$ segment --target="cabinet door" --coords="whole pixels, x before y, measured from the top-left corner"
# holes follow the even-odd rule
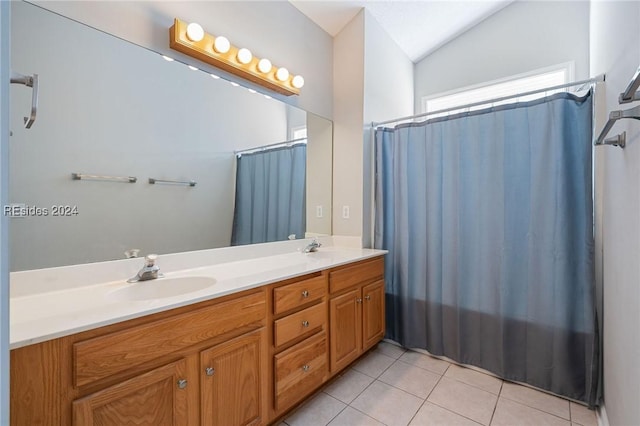
[[[188,394],[186,388],[188,384],[185,378],[186,363],[184,359],[156,369],[77,400],[73,402],[73,423],[77,426],[83,426],[98,425],[102,426],[147,425],[179,426],[188,424]]]
[[[334,372],[339,370],[348,364],[359,356],[361,352],[362,342],[362,301],[360,289],[356,289],[345,294],[334,298],[330,300],[330,357],[331,371]]]
[[[203,426],[231,426],[261,423],[263,382],[262,378],[267,372],[262,370],[262,353],[263,333],[262,329],[255,332],[249,333],[201,352],[201,363],[203,378],[201,382],[201,422]]]
[[[364,287],[362,292],[363,298],[363,350],[365,351],[374,345],[384,337],[385,331],[385,319],[384,304],[385,292],[384,281],[378,281]]]

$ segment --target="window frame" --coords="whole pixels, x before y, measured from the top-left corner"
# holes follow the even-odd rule
[[[568,83],[574,80],[575,72],[575,61],[566,62],[513,75],[498,79],[492,80],[447,91],[421,97],[421,113],[424,114],[428,113],[428,103],[434,100],[453,95],[462,94],[462,93],[506,83],[559,71],[565,71],[565,79],[564,83]],[[468,101],[460,104],[461,107],[476,101]],[[458,110],[454,110],[446,114],[461,112]],[[508,93],[501,96],[510,96]],[[520,92],[515,92],[511,94],[522,93]],[[452,108],[457,105],[451,105]]]

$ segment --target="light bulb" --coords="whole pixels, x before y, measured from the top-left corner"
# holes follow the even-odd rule
[[[265,98],[268,99],[272,99],[272,97],[268,95],[264,95]]]
[[[190,23],[187,27],[186,33],[188,39],[194,42],[198,42],[202,40],[204,37],[204,31],[202,27],[198,24],[196,23]]]
[[[174,60],[174,59],[164,55],[162,55],[162,58],[169,62],[175,61]]]
[[[303,87],[305,82],[303,77],[300,75],[296,75],[292,80],[292,84],[295,88],[299,89]]]
[[[217,79],[221,78],[220,77],[214,74],[210,74],[212,78]]]
[[[266,74],[266,73],[270,72],[272,68],[272,64],[270,60],[265,58],[264,58],[259,61],[258,66],[258,70],[261,72]]]
[[[188,68],[194,71],[197,71],[198,69],[198,68],[191,65],[188,65]]]
[[[235,87],[238,87],[239,85],[239,84],[234,82],[230,82],[231,85]]]
[[[248,89],[249,92],[254,94],[257,93],[256,90],[252,89]]]
[[[216,36],[213,47],[215,51],[222,54],[227,53],[230,49],[230,44],[229,40],[225,37],[221,36],[217,37]]]
[[[252,54],[249,50],[245,48],[240,48],[237,54],[237,58],[239,62],[243,64],[247,64],[251,62],[252,58]]]
[[[289,77],[289,71],[285,68],[279,68],[276,73],[276,78],[280,81],[284,81],[288,79]]]

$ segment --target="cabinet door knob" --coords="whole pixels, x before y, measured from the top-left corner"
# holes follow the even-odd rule
[[[371,296],[370,295],[366,295],[365,298],[365,300],[369,301],[370,299],[371,301]]]
[[[181,379],[177,381],[178,388],[183,389],[185,389],[187,385],[187,380],[185,379]]]
[[[305,320],[306,321],[302,321],[302,326],[306,328],[307,327],[309,327],[309,322]]]
[[[208,376],[212,376],[214,375],[215,369],[211,367],[207,367],[205,370],[206,375]]]
[[[356,301],[356,303],[362,303],[362,298],[357,298]]]
[[[308,372],[310,370],[310,366],[308,365],[304,365],[303,364],[302,369],[304,372]]]
[[[302,291],[302,297],[304,298],[308,298],[309,296],[309,292],[307,290],[303,290],[305,291]]]

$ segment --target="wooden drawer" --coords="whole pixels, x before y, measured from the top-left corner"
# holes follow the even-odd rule
[[[303,310],[299,312],[289,315],[274,322],[274,346],[279,347],[295,339],[305,335],[309,335],[317,331],[319,327],[326,329],[327,317],[327,310],[326,301],[319,304]]]
[[[379,257],[372,260],[363,261],[351,266],[346,267],[330,272],[330,292],[335,293],[359,284],[383,278],[384,272],[384,257]]]
[[[263,324],[266,314],[266,303],[265,292],[258,292],[186,313],[117,332],[79,342],[73,345],[73,356],[74,386],[79,387],[110,376],[114,374],[157,358],[238,329],[258,323]]]
[[[274,310],[274,314],[279,314],[296,308],[303,305],[320,299],[325,296],[327,289],[325,276],[324,275],[297,282],[273,289]]]
[[[322,384],[328,372],[327,367],[327,350],[326,333],[323,332],[304,341],[275,356],[274,358],[275,370],[274,374],[275,380],[275,407],[278,412],[285,410],[309,394]]]

